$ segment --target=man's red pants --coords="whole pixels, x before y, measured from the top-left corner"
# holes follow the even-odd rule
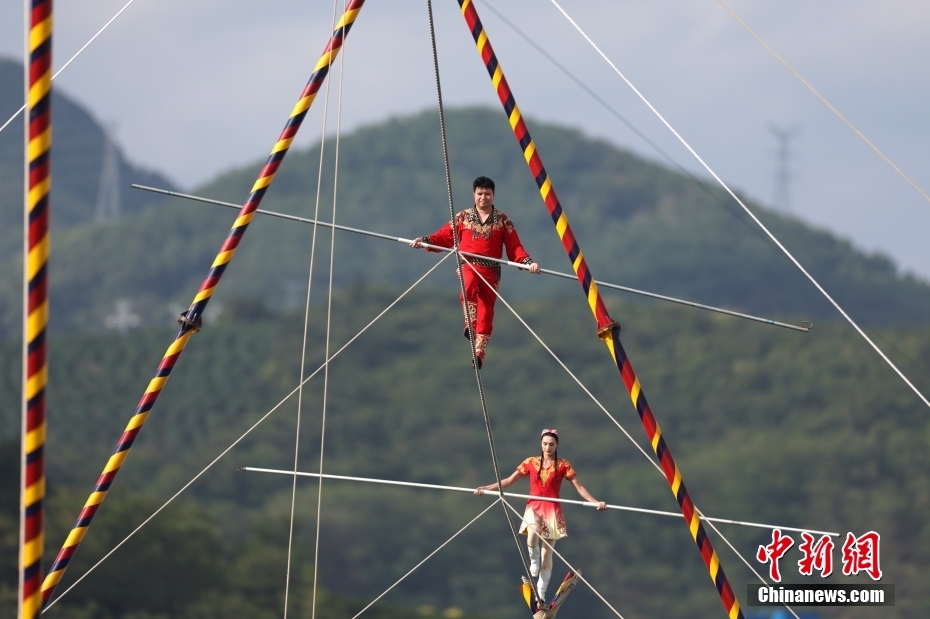
[[[493,329],[494,306],[497,299],[496,290],[499,284],[499,276],[495,270],[481,265],[463,264],[465,295],[467,299],[467,306],[476,335],[476,353],[483,360],[489,339]],[[467,332],[468,326],[467,321],[465,327]]]

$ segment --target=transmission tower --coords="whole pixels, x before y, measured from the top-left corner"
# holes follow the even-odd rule
[[[99,184],[95,212],[95,220],[99,222],[114,220],[119,217],[121,208],[120,191],[119,153],[115,141],[115,124],[104,129],[104,145],[101,174]]]
[[[790,191],[791,175],[790,163],[792,155],[789,142],[800,133],[800,128],[796,126],[787,128],[770,123],[769,130],[778,140],[777,163],[774,179],[773,206],[784,213],[792,212]]]

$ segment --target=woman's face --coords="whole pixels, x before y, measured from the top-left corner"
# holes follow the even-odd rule
[[[541,442],[541,447],[543,454],[547,457],[553,457],[557,448],[558,444],[554,437],[546,435],[542,437]]]

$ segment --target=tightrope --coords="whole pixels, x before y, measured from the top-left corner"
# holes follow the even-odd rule
[[[633,444],[660,474],[666,475],[662,468],[629,433],[619,422],[603,405],[543,340],[501,294],[499,290],[494,290],[495,294],[514,316],[575,382]],[[706,519],[700,509],[695,508],[698,517],[706,522],[718,535],[753,574],[764,584],[768,583],[716,526],[712,520]],[[787,610],[797,619],[798,615],[788,606],[784,605]]]
[[[562,206],[495,54],[472,1],[458,0],[462,13],[532,175],[584,293],[597,325],[597,334],[607,347],[638,414],[656,457],[662,468],[672,492],[680,506],[683,517],[730,619],[743,619],[743,613],[723,569],[718,555],[704,529],[691,498],[658,424],[647,402],[639,381],[623,348],[619,336],[620,326],[610,317]]]
[[[432,6],[432,0],[427,0],[427,4],[437,97],[441,140],[450,218],[450,230],[453,241],[453,250],[457,264],[457,273],[463,274],[463,258],[459,252],[459,236],[454,205],[452,184],[445,124],[438,56]],[[475,327],[475,320],[470,309],[463,275],[459,278],[463,314],[467,328],[469,343],[483,417],[495,477],[498,487],[500,500],[503,501],[502,486],[498,459],[481,374],[481,360],[477,354],[477,333]],[[526,575],[531,578],[530,567],[524,555],[518,533],[506,508],[502,502],[502,509]]]

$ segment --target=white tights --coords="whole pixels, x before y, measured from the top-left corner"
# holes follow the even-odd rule
[[[553,548],[557,540],[546,540],[547,543],[542,543],[537,533],[531,530],[527,533],[527,543],[528,547],[532,547],[541,546],[541,564],[542,569],[546,569],[551,571],[553,563],[553,555],[552,546]]]
[[[546,540],[546,544],[540,540],[539,535],[530,529],[527,536],[527,544],[530,549],[531,557],[536,551],[536,547],[542,546],[539,550],[541,557],[539,573],[539,578],[537,584],[537,592],[540,600],[545,600],[546,592],[551,575],[553,560],[553,548],[555,544],[555,540]]]

